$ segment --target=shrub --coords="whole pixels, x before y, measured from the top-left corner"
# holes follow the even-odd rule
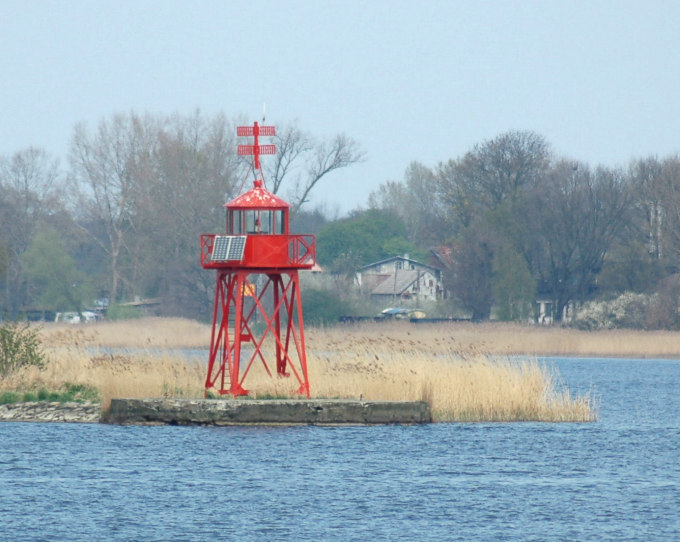
[[[5,391],[0,394],[0,405],[6,404],[10,404],[19,402],[20,397],[18,393],[13,391]]]
[[[17,322],[6,322],[0,326],[0,377],[4,377],[25,366],[37,366],[43,368],[45,361],[45,357],[40,341],[38,337],[39,329],[31,326],[27,323],[21,324]]]
[[[114,321],[119,320],[136,319],[141,317],[141,313],[138,308],[130,306],[116,305],[112,305],[107,308],[106,314],[106,319]]]
[[[66,382],[63,387],[64,391],[58,394],[58,401],[63,402],[74,401],[78,402],[87,401],[99,401],[100,399],[99,391],[95,387],[82,384],[78,384]]]
[[[658,290],[652,297],[645,326],[649,329],[657,329],[676,330],[680,329],[680,274],[674,274],[661,281],[658,287]]]
[[[323,290],[307,289],[302,292],[302,297],[304,316],[304,323],[311,325],[321,325],[337,323],[339,317],[350,313],[350,307],[348,303],[340,299],[330,292]]]
[[[650,297],[644,294],[639,294],[627,292],[612,300],[606,301],[591,301],[586,303],[576,311],[571,325],[579,329],[588,330],[623,328],[644,328],[650,304]]]

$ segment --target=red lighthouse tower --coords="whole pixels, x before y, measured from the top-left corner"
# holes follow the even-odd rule
[[[276,374],[281,377],[293,375],[299,384],[297,393],[310,397],[306,358],[304,326],[298,270],[311,268],[315,261],[315,238],[311,235],[290,235],[289,230],[289,204],[265,188],[259,161],[260,154],[275,154],[275,145],[259,145],[259,136],[274,136],[274,126],[259,126],[256,121],[253,126],[238,127],[237,136],[254,136],[254,145],[239,145],[239,155],[254,155],[254,187],[226,204],[226,235],[201,234],[201,264],[204,269],[217,269],[217,276],[208,369],[205,385],[206,396],[211,388],[223,395],[248,395],[243,383],[256,360],[262,363],[267,374],[273,374],[265,355],[266,347],[275,356]],[[256,322],[259,316],[264,324]]]

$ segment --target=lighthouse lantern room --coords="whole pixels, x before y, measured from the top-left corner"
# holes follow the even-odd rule
[[[201,234],[201,264],[204,269],[216,269],[216,284],[207,375],[205,383],[206,397],[211,391],[236,396],[249,394],[244,383],[254,363],[259,362],[269,376],[273,377],[273,364],[278,377],[295,377],[297,394],[310,396],[305,347],[304,324],[298,270],[311,268],[315,262],[315,238],[311,235],[290,235],[289,230],[289,204],[266,189],[259,159],[260,154],[275,154],[276,145],[259,145],[259,136],[275,136],[275,126],[259,126],[256,121],[253,126],[238,127],[237,136],[254,138],[254,145],[239,145],[238,154],[253,156],[254,183],[252,188],[226,204],[226,234]]]

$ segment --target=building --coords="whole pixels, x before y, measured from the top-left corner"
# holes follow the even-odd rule
[[[376,301],[384,300],[386,304],[396,300],[427,301],[436,301],[442,298],[444,291],[441,280],[441,269],[410,259],[407,255],[389,258],[363,266],[356,273],[356,281],[362,291]]]

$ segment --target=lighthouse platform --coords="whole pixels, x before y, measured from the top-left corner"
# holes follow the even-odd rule
[[[423,401],[380,401],[329,399],[258,400],[249,398],[237,399],[112,399],[110,409],[101,417],[104,423],[127,425],[208,425],[219,426],[242,425],[346,425],[423,424],[432,421],[429,405]]]

